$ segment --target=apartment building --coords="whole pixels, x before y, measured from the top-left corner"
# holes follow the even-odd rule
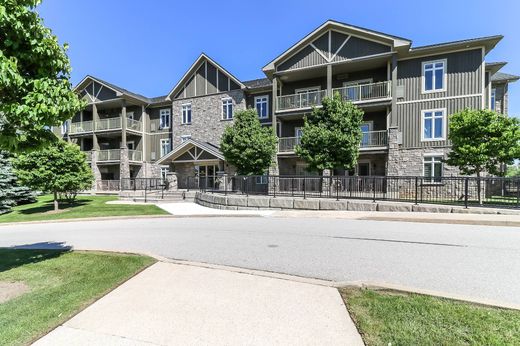
[[[294,149],[301,137],[304,116],[320,105],[323,98],[338,93],[364,110],[363,134],[358,165],[352,172],[336,169],[330,174],[442,176],[458,174],[457,170],[442,163],[451,147],[448,138],[448,116],[465,108],[482,109],[488,108],[504,114],[508,113],[508,85],[520,77],[500,72],[506,62],[486,62],[486,56],[503,37],[499,35],[417,47],[408,39],[329,20],[307,35],[262,68],[266,78],[243,82],[205,54],[201,54],[166,96],[150,98],[139,95],[89,75],[74,89],[89,102],[88,107],[64,125],[60,132],[88,153],[97,181],[117,181],[122,178],[157,177],[168,172],[176,172],[181,189],[188,176],[215,178],[221,174],[234,174],[234,168],[227,163],[219,149],[220,138],[225,128],[233,122],[233,113],[240,109],[255,108],[263,125],[274,127],[279,138],[278,154],[270,173],[284,175],[308,174],[305,161],[296,155]]]

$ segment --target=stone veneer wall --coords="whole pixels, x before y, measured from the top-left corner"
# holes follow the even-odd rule
[[[139,171],[136,177],[139,178],[160,178],[161,176],[161,167],[155,163],[143,162]]]
[[[215,145],[219,145],[221,137],[225,128],[232,123],[232,120],[222,120],[222,99],[229,98],[233,99],[233,112],[246,109],[246,99],[243,90],[234,90],[217,94],[198,97],[174,100],[172,103],[173,114],[172,112],[173,147],[178,146],[181,142],[181,136],[190,134],[193,139],[205,142],[209,142]],[[192,124],[182,124],[182,104],[191,103],[192,115]]]

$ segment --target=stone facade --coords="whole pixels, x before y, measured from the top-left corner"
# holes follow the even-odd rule
[[[128,148],[124,147],[120,149],[120,179],[129,179],[130,177],[130,169],[129,165]]]
[[[190,135],[193,139],[214,144],[218,146],[222,135],[225,128],[232,124],[232,120],[222,120],[222,99],[231,98],[233,103],[233,112],[246,109],[246,100],[243,90],[233,90],[226,92],[198,97],[182,99],[177,99],[173,101],[172,128],[173,134],[173,148],[181,144],[181,136]],[[191,103],[192,120],[191,124],[182,124],[182,104]]]
[[[138,178],[160,178],[161,176],[161,167],[158,165],[154,163],[147,162],[143,162],[136,176]]]

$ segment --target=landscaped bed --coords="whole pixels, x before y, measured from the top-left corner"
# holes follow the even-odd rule
[[[117,216],[154,215],[167,215],[168,213],[154,205],[122,204],[107,204],[107,202],[118,200],[117,196],[78,196],[74,204],[60,203],[60,211],[54,212],[53,207],[52,196],[46,195],[39,197],[37,202],[30,204],[18,206],[13,208],[12,212],[6,214],[0,215],[0,223],[11,222],[34,221],[98,217]]]
[[[344,299],[351,316],[354,320],[367,345],[508,345],[520,345],[520,311],[489,307],[447,299],[415,294],[385,290],[377,290],[353,288],[343,288],[339,290]]]
[[[0,293],[4,298],[0,305],[0,345],[22,345],[27,344],[68,319],[73,315],[115,287],[154,262],[152,258],[136,255],[93,252],[71,252],[66,249],[60,250],[44,250],[0,249],[0,288],[5,294]]]

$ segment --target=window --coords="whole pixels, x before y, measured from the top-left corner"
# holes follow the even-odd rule
[[[188,140],[189,139],[191,139],[191,135],[182,135],[181,138],[181,143],[182,143]]]
[[[370,136],[371,136],[369,132],[372,130],[373,126],[373,122],[363,122],[360,127],[362,132],[362,135],[361,146],[368,146],[370,143]]]
[[[303,131],[301,127],[296,127],[295,130],[295,137],[300,138],[303,136]]]
[[[135,150],[135,142],[133,141],[127,141],[127,148],[130,150]]]
[[[170,140],[169,138],[167,139],[161,139],[160,142],[160,157],[162,157],[167,154],[171,151],[171,147]]]
[[[267,94],[262,96],[256,96],[254,99],[255,105],[258,115],[260,119],[264,119],[268,118],[269,112],[269,107],[268,98]]]
[[[443,156],[425,156],[423,160],[425,181],[432,183],[440,183],[442,175],[442,164]]]
[[[445,129],[446,125],[445,116],[445,109],[437,109],[435,110],[428,110],[422,111],[422,133],[421,138],[423,141],[434,140],[441,140],[445,139]]]
[[[187,104],[183,104],[182,107],[182,124],[191,124],[192,120],[192,114],[191,103]]]
[[[437,61],[423,62],[422,66],[423,74],[423,92],[436,92],[445,90],[446,68],[446,60],[439,60]]]
[[[66,121],[62,123],[61,129],[61,133],[63,134],[67,134],[69,131],[69,125],[68,121]]]
[[[256,178],[256,184],[260,185],[264,185],[268,183],[268,177],[265,173],[264,175],[258,176]]]
[[[168,166],[165,166],[161,167],[161,177],[163,181],[166,181],[167,179],[167,175],[169,172],[169,168]]]
[[[171,115],[170,109],[161,109],[160,112],[160,128],[162,129],[169,128],[170,126],[170,113]]]
[[[233,108],[232,99],[228,98],[224,99],[222,99],[222,119],[225,120],[231,120],[233,117]]]
[[[490,108],[491,110],[495,111],[496,105],[496,88],[492,88],[491,91]]]

